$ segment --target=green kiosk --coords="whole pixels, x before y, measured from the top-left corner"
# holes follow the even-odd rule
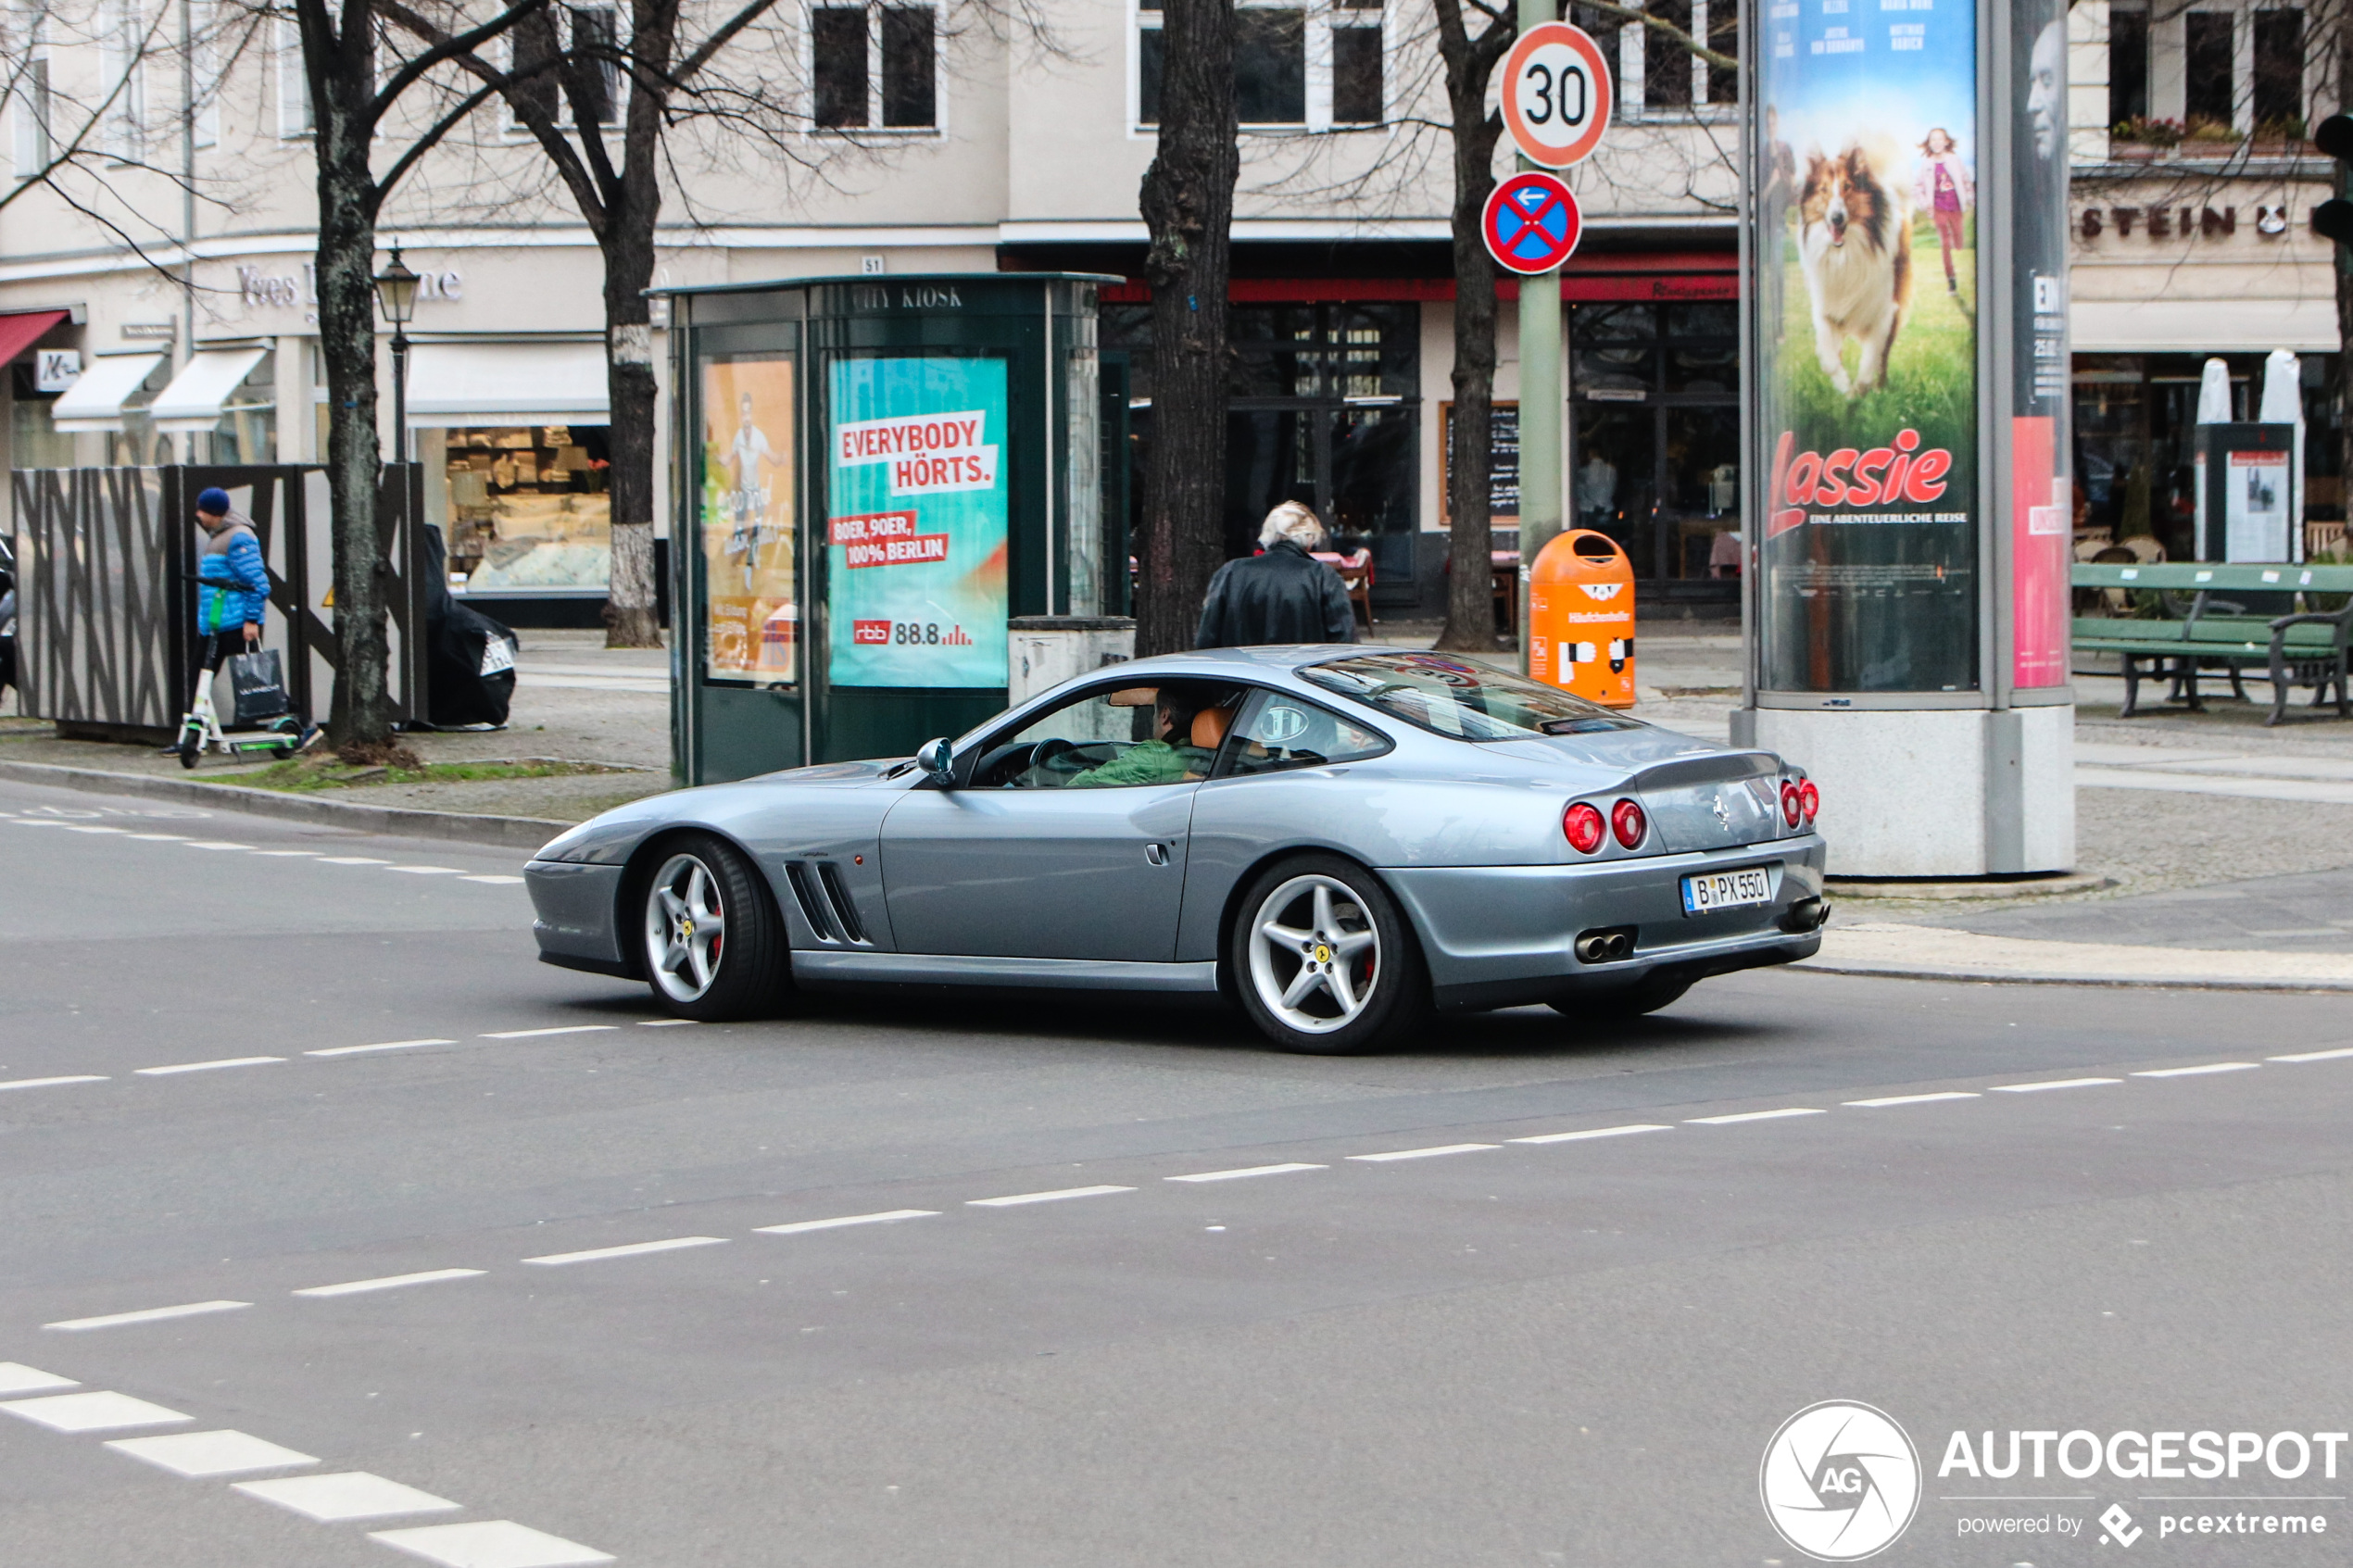
[[[672,290],[673,479],[673,769],[686,784],[704,784],[811,763],[907,754],[930,736],[961,734],[1007,705],[1009,621],[1048,616],[1080,625],[1126,608],[1126,520],[1105,515],[1096,318],[1099,277],[990,273],[803,280]]]

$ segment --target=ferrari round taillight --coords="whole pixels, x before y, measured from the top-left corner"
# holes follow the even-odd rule
[[[1614,806],[1610,818],[1612,829],[1620,845],[1630,851],[1641,844],[1646,832],[1646,817],[1641,807],[1631,799],[1620,799]]]
[[[1800,791],[1796,784],[1785,781],[1781,786],[1780,797],[1782,815],[1787,825],[1792,828],[1799,826],[1803,813],[1803,809]]]
[[[1819,809],[1819,793],[1815,784],[1809,780],[1798,785],[1798,802],[1804,820],[1809,824],[1815,820]]]
[[[1588,802],[1576,802],[1566,809],[1562,821],[1564,834],[1572,847],[1581,854],[1592,854],[1601,847],[1605,834],[1605,825],[1601,810]]]

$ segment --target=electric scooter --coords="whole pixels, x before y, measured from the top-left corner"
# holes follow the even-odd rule
[[[283,761],[314,744],[321,732],[315,726],[307,728],[291,714],[271,720],[265,728],[254,733],[225,734],[220,725],[212,694],[213,680],[209,671],[198,678],[194,707],[182,720],[176,751],[183,769],[194,770],[201,755],[208,748],[233,758],[268,756]]]

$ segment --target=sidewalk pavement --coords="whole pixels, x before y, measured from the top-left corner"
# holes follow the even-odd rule
[[[2095,886],[2064,896],[1911,899],[1831,892],[1837,911],[1814,968],[1847,972],[1997,980],[2353,989],[2353,724],[2326,721],[2262,728],[2262,706],[2210,697],[2206,714],[2163,709],[2119,721],[2121,681],[2091,674],[2081,679],[2077,752],[2079,866]],[[538,824],[552,833],[622,802],[670,788],[668,654],[662,650],[606,650],[600,631],[524,631],[511,725],[506,731],[415,734],[405,739],[431,762],[545,758],[644,770],[569,777],[370,785],[294,799],[447,814],[433,821],[449,834],[512,844]],[[1739,697],[1743,653],[1734,628],[1680,621],[1645,632],[1638,647],[1638,716],[1720,743]],[[0,763],[36,763],[182,782],[178,761],[145,748],[58,740],[45,728],[0,719]],[[1428,646],[1437,627],[1383,621],[1376,636],[1395,646]],[[208,759],[194,778],[229,784],[249,771]],[[1830,799],[1824,816],[1835,862],[1838,800]]]

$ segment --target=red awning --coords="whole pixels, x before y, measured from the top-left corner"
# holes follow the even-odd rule
[[[0,313],[0,365],[11,362],[53,327],[67,319],[69,312],[62,310],[42,310],[27,312]]]

